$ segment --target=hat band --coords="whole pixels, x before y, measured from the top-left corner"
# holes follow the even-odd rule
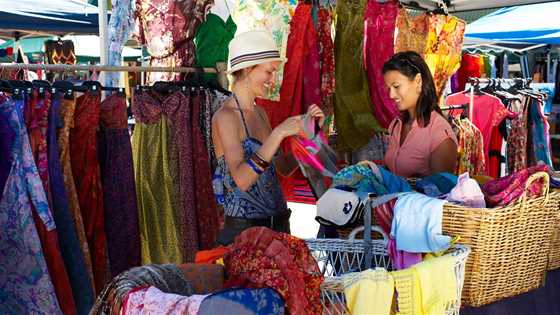
[[[233,67],[243,62],[247,62],[252,61],[264,59],[279,58],[280,58],[280,54],[278,50],[271,50],[269,51],[264,51],[256,53],[247,54],[241,55],[231,59],[230,63],[232,68]]]

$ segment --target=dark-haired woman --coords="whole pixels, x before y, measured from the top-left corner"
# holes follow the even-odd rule
[[[389,126],[390,137],[388,149],[385,158],[385,163],[391,172],[403,177],[423,177],[442,172],[454,172],[457,159],[457,139],[450,125],[443,115],[437,103],[437,97],[432,75],[426,63],[419,54],[410,51],[396,54],[384,64],[383,71],[385,84],[391,99],[395,101],[401,114]]]

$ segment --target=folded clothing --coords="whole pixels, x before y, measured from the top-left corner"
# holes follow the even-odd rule
[[[224,261],[229,279],[225,286],[230,287],[260,288],[267,287],[274,289],[283,297],[291,314],[321,314],[322,310],[320,298],[321,294],[320,287],[323,281],[323,276],[316,262],[304,241],[285,233],[278,232],[262,227],[253,227],[242,232],[231,246],[231,251],[224,257]]]
[[[401,250],[414,253],[426,253],[437,252],[448,249],[450,245],[451,238],[442,234],[443,206],[447,201],[428,197],[419,193],[407,193],[399,196],[394,209],[394,216],[391,228],[391,235],[395,238],[398,250]]]
[[[197,315],[201,304],[206,296],[202,295],[183,296],[178,294],[166,293],[152,286],[145,288],[138,288],[133,290],[125,297],[121,312],[122,315],[163,315],[172,314]]]
[[[270,288],[260,288],[256,289],[245,288],[241,289],[235,289],[225,290],[205,297],[201,304],[197,315],[233,314],[238,315],[283,315],[287,313],[285,309],[285,303],[279,293]]]
[[[437,197],[436,193],[445,194],[449,193],[457,184],[458,177],[454,175],[449,173],[442,172],[421,179],[417,181],[416,186],[417,190],[426,194],[432,197]],[[433,189],[437,187],[437,190]],[[426,189],[428,190],[426,193]]]
[[[193,288],[177,265],[170,264],[162,265],[147,265],[133,268],[118,275],[107,285],[98,297],[90,313],[92,315],[98,315],[119,314],[124,299],[130,291],[140,287],[144,287],[153,286],[166,293],[172,293],[185,296],[189,296],[193,294]]]
[[[351,314],[390,315],[394,293],[394,280],[388,271],[382,269],[368,270],[358,273],[350,273],[343,276],[345,296],[348,308]]]
[[[538,165],[516,172],[506,177],[487,182],[482,188],[487,204],[492,207],[497,206],[505,206],[518,199],[522,196],[525,191],[527,182],[530,176],[539,172],[544,172],[548,173],[549,169],[547,165]],[[544,183],[542,179],[536,181],[529,187],[528,196],[532,197],[541,195],[544,189]]]
[[[470,178],[469,173],[465,173],[459,176],[457,184],[451,191],[448,195],[446,199],[451,202],[459,203],[460,204],[466,206],[478,208],[486,208],[485,198],[479,185],[475,180]]]

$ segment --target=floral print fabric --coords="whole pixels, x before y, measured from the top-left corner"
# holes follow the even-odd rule
[[[424,58],[430,69],[433,75],[436,89],[436,94],[441,97],[446,84],[451,75],[459,69],[462,55],[461,52],[466,24],[465,22],[451,15],[428,14],[428,34],[424,56]]]
[[[485,164],[484,147],[482,134],[478,128],[467,119],[455,119],[453,126],[456,130],[458,141],[458,159],[456,171],[456,174],[462,174],[467,172],[472,175],[483,175],[485,171]]]
[[[396,24],[398,32],[395,42],[395,53],[407,51],[411,50],[416,52],[422,56],[424,55],[428,33],[428,29],[427,14],[421,14],[415,17],[410,17],[405,7],[401,7],[398,12]]]
[[[509,102],[509,109],[513,112],[518,113],[517,117],[507,121],[508,140],[506,148],[507,152],[507,169],[510,174],[520,171],[527,168],[527,138],[528,134],[527,129],[527,113],[529,97],[520,96],[521,99],[514,99]]]
[[[268,287],[276,290],[285,300],[290,314],[321,314],[322,310],[320,298],[320,288],[323,278],[316,262],[304,241],[285,233],[275,232],[267,228],[255,227],[246,230],[237,236],[230,252],[225,255],[224,260],[227,272],[230,277],[226,286],[236,286],[258,288]]]
[[[163,315],[172,314],[197,315],[201,304],[206,296],[200,295],[194,295],[190,297],[164,292],[155,287],[151,286],[147,288],[141,288],[131,291],[126,297],[121,312],[122,315]]]
[[[252,30],[265,30],[270,33],[280,51],[280,57],[286,57],[287,53],[288,39],[288,34],[290,34],[290,23],[294,10],[295,0],[263,0],[259,1],[245,0],[239,0],[237,8],[232,13],[233,18],[236,22],[237,26],[237,33],[243,33]],[[280,100],[280,88],[283,83],[284,74],[283,69],[283,65],[280,65],[274,79],[274,84],[272,84],[264,98],[276,101]]]
[[[150,54],[153,58],[150,62],[150,66],[192,66],[195,62],[195,51],[194,38],[198,27],[203,21],[206,13],[213,1],[209,0],[136,0],[136,15],[138,28],[137,33],[141,43],[145,44]],[[149,78],[150,83],[160,80],[171,81],[179,78],[178,73],[150,73]]]
[[[2,120],[8,122],[9,126],[1,126],[10,128],[15,136],[9,154],[13,162],[0,201],[0,258],[0,289],[3,293],[0,297],[0,313],[11,314],[37,313],[56,314],[62,314],[43,254],[40,240],[34,222],[32,212],[34,207],[40,218],[40,223],[44,225],[47,230],[53,230],[55,226],[37,168],[34,161],[23,117],[23,101],[16,101],[3,97],[0,107],[0,113]]]
[[[43,190],[46,195],[51,211],[53,205],[50,186],[48,153],[47,142],[48,120],[48,115],[51,105],[51,100],[50,95],[47,91],[43,97],[36,90],[26,98],[24,113],[32,151],[34,158],[43,186]],[[41,221],[34,211],[33,215],[48,269],[52,279],[61,309],[65,313],[72,313],[76,310],[69,278],[62,258],[57,230],[53,229],[49,230]]]

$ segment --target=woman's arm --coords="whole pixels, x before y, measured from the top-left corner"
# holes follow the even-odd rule
[[[431,153],[430,158],[430,168],[431,174],[435,174],[441,172],[445,172],[454,173],[456,168],[457,158],[457,145],[451,138],[447,138]]]
[[[220,156],[222,152],[232,177],[238,187],[245,192],[258,178],[258,174],[246,163],[241,142],[241,121],[239,115],[236,111],[224,106],[214,116],[212,122],[212,132],[213,140],[217,155]],[[287,136],[295,134],[301,129],[301,118],[296,116],[289,118],[276,128],[272,130],[261,146],[257,153],[260,157],[266,161],[271,161],[277,151],[283,139]]]

